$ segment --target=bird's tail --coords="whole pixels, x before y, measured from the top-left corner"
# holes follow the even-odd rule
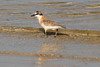
[[[66,29],[66,27],[61,25],[61,28]]]

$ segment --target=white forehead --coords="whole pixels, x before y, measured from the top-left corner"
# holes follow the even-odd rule
[[[36,14],[37,14],[37,12],[33,13]]]

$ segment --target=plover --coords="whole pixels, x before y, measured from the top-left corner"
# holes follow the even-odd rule
[[[56,36],[59,28],[66,28],[63,26],[58,24],[51,20],[47,19],[41,11],[37,11],[32,15],[30,16],[33,17],[33,16],[37,18],[39,22],[39,23],[44,29],[44,34],[47,35],[47,32],[46,34],[47,30],[56,30],[55,35]]]

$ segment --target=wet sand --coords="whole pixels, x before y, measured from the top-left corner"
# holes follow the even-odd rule
[[[36,1],[30,0],[12,0],[4,0],[0,2],[0,66],[3,67],[99,67],[100,65],[100,19],[99,20],[100,14],[100,2],[99,0],[93,1],[95,0],[86,0],[82,1],[74,0],[66,0],[68,1],[62,0],[54,0],[56,1],[50,0],[41,0],[43,1],[35,0]],[[37,23],[37,19],[35,18],[31,18],[30,15],[34,13],[35,10],[39,10],[44,12],[47,17],[55,21],[60,24],[64,25],[68,28],[65,30],[60,30],[59,33],[64,33],[62,34],[61,34],[56,37],[55,38],[53,34],[48,34],[50,35],[46,38],[44,37],[43,30],[39,30],[41,29],[41,26]],[[66,34],[65,31],[67,31],[67,34],[72,34],[70,35],[64,35]],[[52,32],[53,31],[49,31],[48,33]],[[86,33],[83,35],[81,34]]]

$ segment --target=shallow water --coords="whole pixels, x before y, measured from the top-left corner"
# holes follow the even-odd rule
[[[40,34],[39,36],[34,33],[23,33],[5,32],[1,32],[0,35],[0,66],[5,67],[49,67],[93,67],[99,67],[100,65],[100,38],[98,37],[88,37],[90,38],[84,37],[72,37],[60,35],[57,37],[56,38],[51,35],[47,38],[46,37],[45,39],[43,34]],[[96,30],[100,31],[100,18],[99,20],[100,14],[100,0],[83,0],[85,1],[77,0],[34,0],[35,1],[31,0],[0,0],[0,26],[6,26],[25,27],[33,27],[40,28],[41,26],[37,23],[37,19],[29,16],[32,14],[37,10],[44,12],[47,17],[55,21],[60,24],[64,25],[69,29],[91,30]],[[22,53],[20,54],[22,55],[18,54],[18,53]],[[17,55],[16,52],[18,52]],[[22,54],[25,53],[27,54]],[[34,53],[34,57],[33,55]]]
[[[22,67],[22,66],[27,67],[34,67],[32,66],[39,67],[37,66],[44,67],[52,67],[50,66],[56,67],[60,67],[64,66],[64,67],[68,66],[73,67],[75,66],[80,67],[80,66],[84,67],[84,66],[88,67],[92,67],[96,66],[99,67],[100,63],[100,55],[99,57],[100,51],[99,52],[100,46],[100,38],[94,37],[93,39],[85,37],[75,37],[77,38],[66,36],[65,40],[63,36],[64,35],[59,35],[59,36],[55,38],[55,37],[51,35],[47,38],[44,38],[42,34],[41,38],[40,36],[34,36],[34,34],[32,33],[21,33],[3,32],[1,33],[0,34],[0,65],[3,67],[7,67],[5,66],[11,67],[15,66]]]
[[[75,1],[71,0],[72,1],[68,0],[66,1],[62,0],[56,1],[57,0],[51,1],[53,0],[48,1],[50,0],[46,0],[38,1],[40,0],[35,1],[29,0],[28,1],[26,0],[22,1],[24,0],[12,0],[14,1],[10,0],[9,1],[7,0],[2,0],[4,1],[0,1],[0,22],[1,20],[0,25],[6,26],[4,25],[11,26],[21,26],[21,27],[23,26],[28,27],[26,26],[31,27],[40,27],[40,25],[38,25],[36,18],[32,18],[29,16],[37,10],[41,10],[40,11],[44,12],[47,17],[59,23],[60,24],[64,25],[69,29],[73,29],[90,30],[100,30],[100,26],[98,25],[100,25],[99,20],[100,22],[99,16],[100,18],[100,2],[99,0],[93,1],[95,0],[90,0],[86,1],[88,0],[81,1],[73,0]]]

